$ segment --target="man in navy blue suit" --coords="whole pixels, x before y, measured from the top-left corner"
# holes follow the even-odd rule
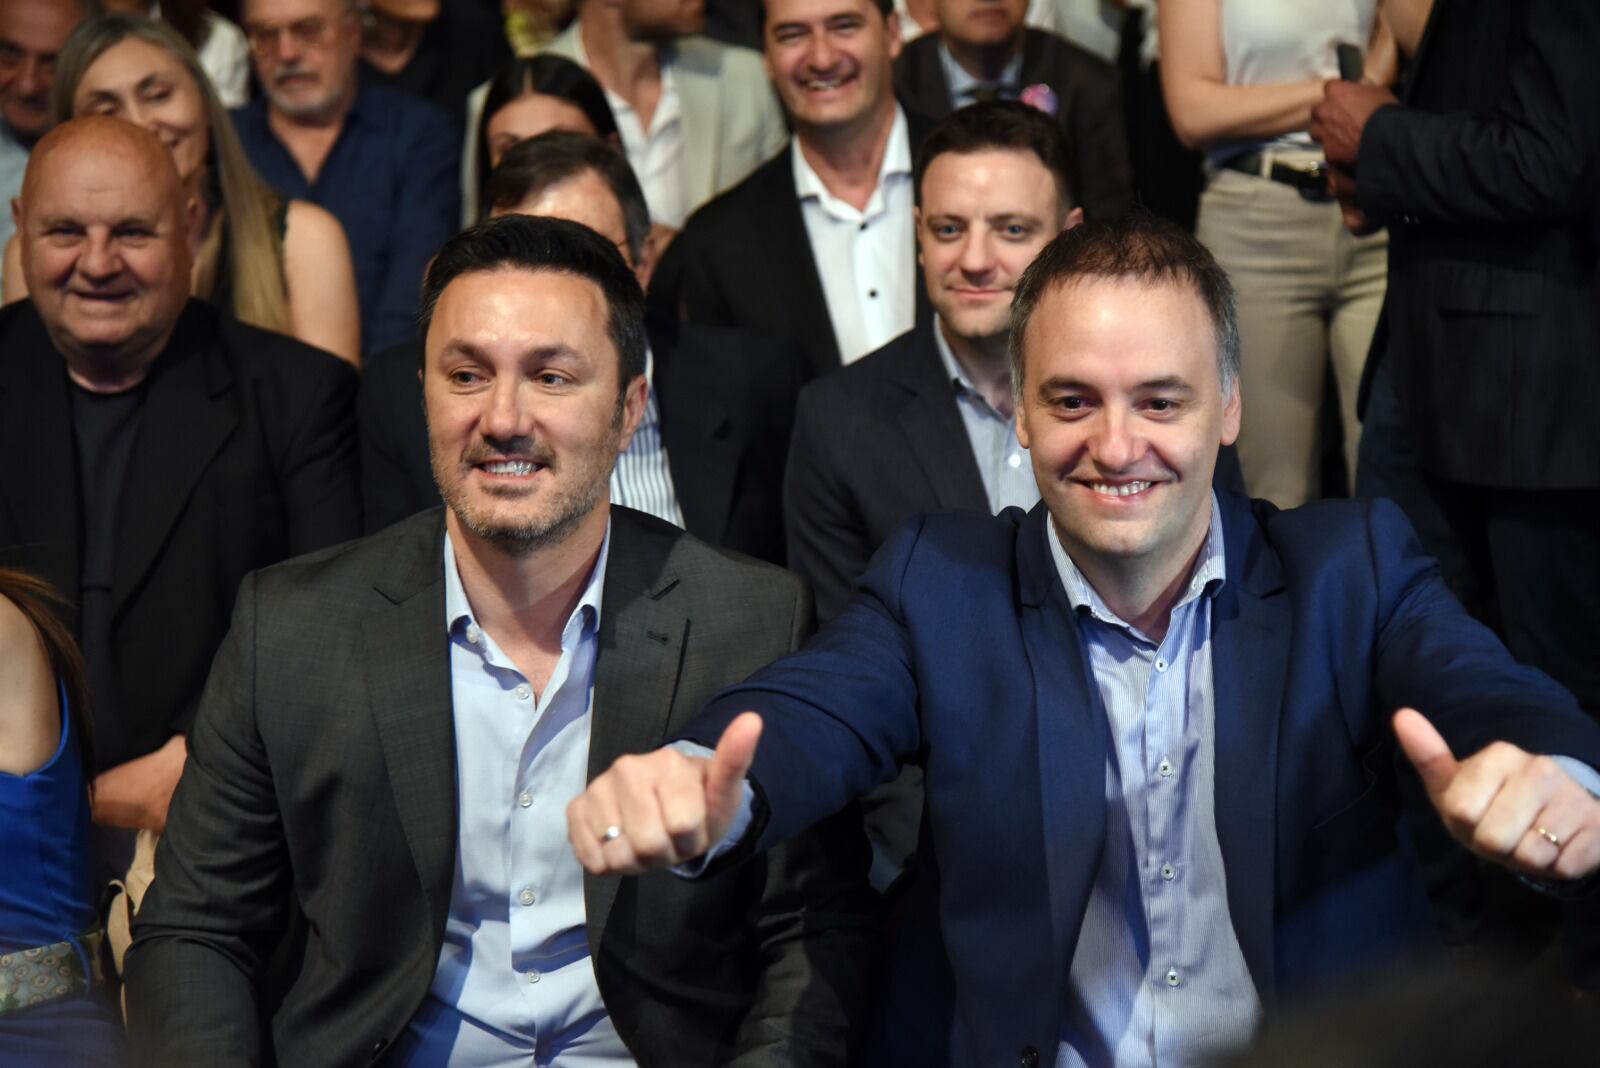
[[[848,607],[805,648],[714,699],[677,748],[621,760],[569,808],[570,839],[590,872],[630,872],[708,859],[714,869],[789,836],[916,761],[926,772],[919,877],[907,892],[874,1064],[1146,1065],[1184,1063],[1247,1038],[1274,999],[1392,959],[1434,930],[1408,841],[1413,829],[1439,825],[1424,796],[1460,843],[1552,892],[1585,892],[1600,862],[1600,731],[1550,679],[1519,664],[1451,598],[1396,507],[1380,502],[1325,502],[1290,512],[1212,491],[1217,450],[1237,436],[1240,412],[1232,289],[1206,250],[1170,224],[1129,216],[1083,226],[1052,241],[1019,282],[1011,314],[1019,441],[1029,450],[1043,500],[1033,511],[914,519],[878,553]]]

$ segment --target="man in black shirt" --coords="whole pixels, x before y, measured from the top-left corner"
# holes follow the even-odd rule
[[[238,583],[250,570],[360,534],[354,373],[336,358],[281,336],[222,320],[209,306],[189,299],[191,260],[198,234],[198,206],[185,196],[168,152],[152,134],[117,119],[89,118],[64,124],[40,141],[32,157],[16,212],[23,269],[32,298],[0,310],[0,563],[46,577],[70,599],[90,678],[96,754],[94,816],[105,827],[159,831],[185,757],[184,739],[214,652],[225,631]],[[100,859],[113,871],[129,851],[131,834],[111,834]]]

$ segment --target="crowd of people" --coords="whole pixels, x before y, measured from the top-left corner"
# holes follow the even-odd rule
[[[1316,1028],[1279,1009],[1412,961],[1453,1006],[1507,977],[1586,1013],[1541,1015],[1549,1057],[1590,1044],[1600,980],[1600,661],[1586,649],[1600,609],[1600,68],[1600,5],[1577,0],[681,0],[0,0],[0,292],[0,1064],[1159,1066],[1283,1057]],[[1415,1040],[1377,1023],[1362,1037],[1373,1063]],[[1483,1028],[1481,1051],[1514,1048],[1514,1022]],[[1374,997],[1325,1020],[1382,1016]]]

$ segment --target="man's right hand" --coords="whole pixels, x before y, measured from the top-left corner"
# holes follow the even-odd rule
[[[579,861],[591,875],[635,874],[672,867],[697,858],[723,840],[738,813],[744,794],[743,786],[763,728],[759,715],[748,711],[730,722],[710,759],[689,756],[672,749],[621,757],[568,806],[569,838]]]

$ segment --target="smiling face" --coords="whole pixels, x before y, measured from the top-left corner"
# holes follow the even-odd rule
[[[424,393],[434,477],[449,511],[447,518],[453,538],[476,538],[518,556],[560,541],[589,521],[604,523],[610,474],[617,455],[626,448],[645,406],[643,376],[621,388],[618,351],[607,330],[609,312],[601,288],[592,281],[566,273],[505,268],[464,274],[447,284],[436,305],[425,343]]]
[[[1017,414],[1019,440],[1030,452],[1035,476],[1065,549],[1087,576],[1135,570],[1152,575],[1177,575],[1199,550],[1209,525],[1212,481],[1219,446],[1234,442],[1239,430],[1240,400],[1236,387],[1223,396],[1213,326],[1198,292],[1186,285],[1125,279],[1080,278],[1056,285],[1042,294],[1023,335],[1023,392]]]
[[[73,29],[87,14],[78,0],[4,0],[0,5],[0,117],[20,136],[30,139],[40,137],[51,125],[49,100],[57,55]]]
[[[196,215],[191,201],[188,213],[171,157],[150,135],[118,120],[85,119],[66,124],[42,141],[31,160],[17,214],[23,271],[31,296],[55,344],[73,366],[95,368],[94,377],[115,375],[117,368],[137,365],[163,345],[187,300]]]
[[[1032,151],[996,149],[967,154],[945,153],[933,158],[923,175],[917,221],[919,255],[929,296],[947,331],[975,342],[997,338],[1007,332],[1012,294],[1022,272],[1052,238],[1077,217],[1064,214],[1056,178]]]
[[[354,95],[361,41],[359,14],[343,0],[246,0],[243,9],[243,22],[263,89],[274,110],[292,119],[319,122],[338,117],[348,106]]]
[[[797,129],[823,131],[860,128],[892,104],[892,65],[901,50],[897,17],[886,18],[871,0],[767,0],[765,65],[776,90]]]
[[[598,133],[590,119],[577,105],[559,97],[536,93],[528,93],[511,100],[487,119],[486,134],[491,168],[498,165],[508,150],[521,141],[555,129],[597,138]]]
[[[103,52],[84,72],[73,98],[74,116],[103,115],[125,119],[152,132],[171,153],[181,178],[188,184],[204,169],[209,151],[209,134],[200,90],[181,61],[161,47],[139,38],[127,38]]]

